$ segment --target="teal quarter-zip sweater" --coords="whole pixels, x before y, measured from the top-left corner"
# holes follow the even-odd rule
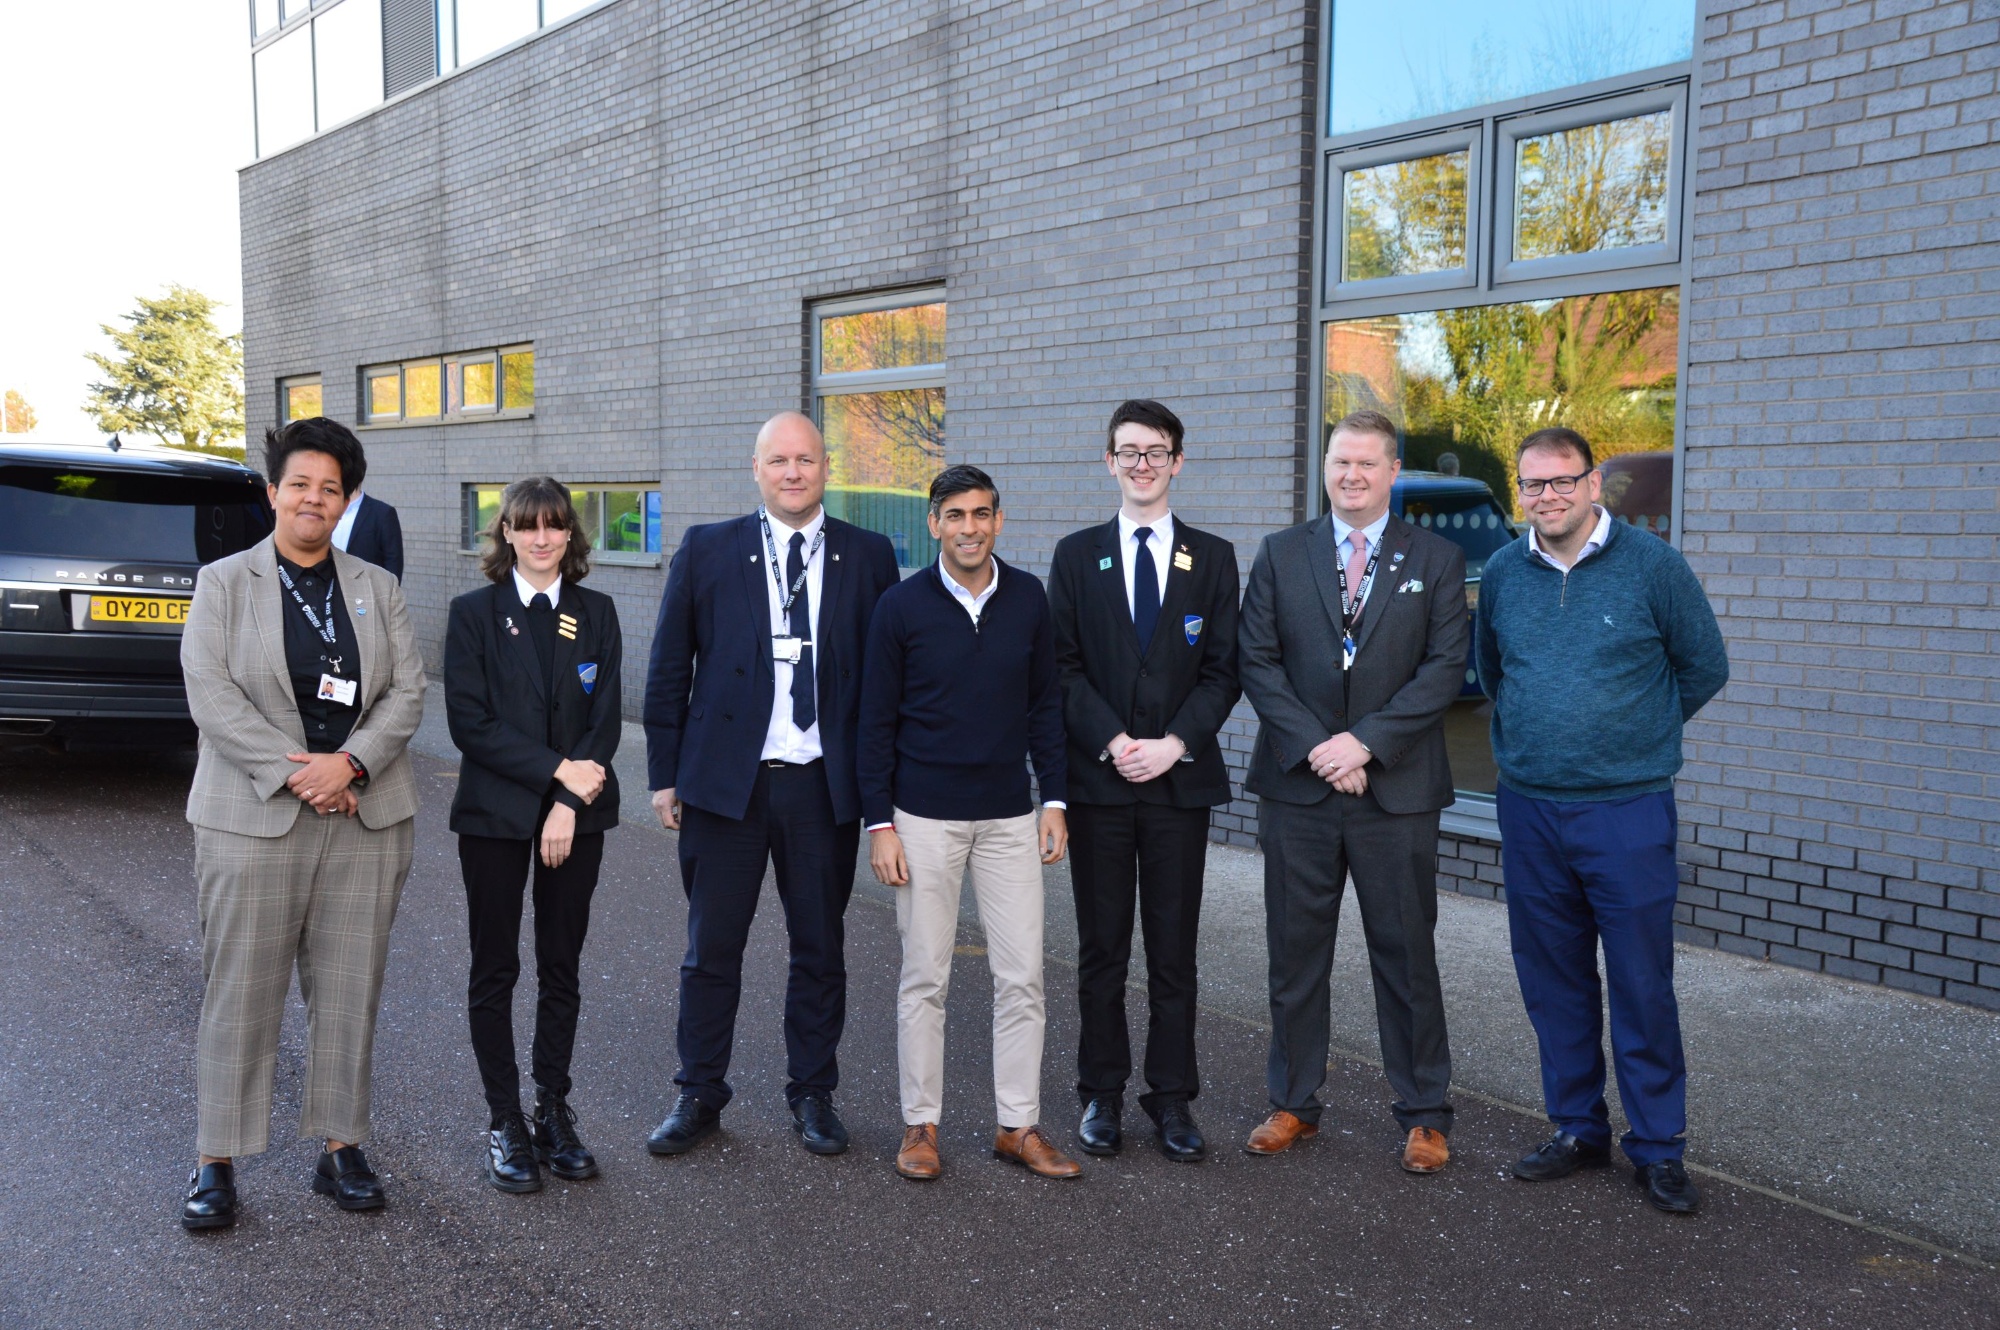
[[[1488,558],[1480,588],[1474,649],[1479,685],[1494,702],[1490,734],[1502,785],[1523,795],[1555,801],[1612,800],[1669,789],[1682,763],[1682,725],[1727,683],[1728,665],[1722,637],[1704,591],[1680,554],[1667,541],[1613,520],[1604,546],[1565,572],[1530,552],[1525,535]]]

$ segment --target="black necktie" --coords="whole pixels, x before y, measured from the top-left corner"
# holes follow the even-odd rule
[[[1148,651],[1160,615],[1160,602],[1156,566],[1148,544],[1153,531],[1148,527],[1138,527],[1134,533],[1138,543],[1134,558],[1133,615],[1142,656]]]
[[[791,684],[792,710],[794,726],[802,732],[811,728],[816,721],[816,712],[808,588],[801,576],[805,569],[804,536],[802,532],[794,532],[790,541],[785,580],[788,589],[796,585],[797,591],[790,608],[788,628],[790,635],[804,643],[794,667]]]
[[[555,652],[555,618],[548,595],[538,592],[532,596],[528,606],[527,624],[544,677],[545,690],[552,684]]]

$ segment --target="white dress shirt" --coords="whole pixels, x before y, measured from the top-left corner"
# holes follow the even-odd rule
[[[1148,525],[1152,533],[1147,543],[1150,550],[1157,582],[1158,603],[1164,604],[1174,529],[1172,514],[1168,513]],[[1121,510],[1117,518],[1120,537],[1119,544],[1128,614],[1136,614],[1135,593],[1136,560],[1139,543],[1135,534],[1141,527]]]
[[[774,691],[773,708],[760,759],[802,764],[821,759],[823,755],[818,722],[802,731],[794,724],[791,692],[795,667],[792,663],[774,659]],[[804,553],[807,557],[806,583],[801,593],[806,595],[815,671],[820,659],[817,628],[821,606],[826,555],[823,543],[817,554],[813,552],[815,538],[825,525],[825,511],[823,505],[800,531],[804,538]],[[789,615],[785,613],[778,583],[785,578],[793,529],[774,517],[770,519],[771,538],[777,549],[777,567],[763,570],[772,637],[790,634]],[[760,565],[768,562],[768,545],[759,556]]]
[[[545,592],[538,593],[532,585],[523,575],[517,565],[511,572],[517,593],[524,609],[529,606],[534,595],[543,594],[547,596],[552,609],[559,606],[563,580],[559,574]]]
[[[355,523],[363,501],[363,492],[358,487],[350,497],[342,516],[336,524],[331,537],[332,544],[343,551],[347,550]]]
[[[1350,537],[1355,528],[1346,523],[1338,514],[1331,514],[1334,535],[1340,547],[1338,573],[1343,572],[1351,554]],[[1386,512],[1362,529],[1367,553],[1371,558],[1378,549],[1386,529],[1390,514]],[[1371,571],[1364,578],[1358,593],[1348,588],[1350,598],[1358,597],[1359,601],[1365,602],[1374,575]]]
[[[1591,535],[1572,563],[1566,567],[1547,553],[1542,547],[1535,529],[1530,525],[1528,535],[1528,547],[1530,554],[1565,573],[1599,550],[1608,539],[1612,517],[1601,505],[1592,505],[1599,516]]]

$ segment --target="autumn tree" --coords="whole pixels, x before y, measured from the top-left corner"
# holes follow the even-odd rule
[[[115,355],[88,354],[106,378],[90,385],[86,407],[106,433],[136,432],[152,435],[171,446],[206,452],[236,452],[245,429],[240,335],[223,335],[213,322],[217,302],[197,291],[174,284],[159,298],[140,298],[125,327],[100,326],[114,344]]]
[[[29,433],[36,427],[37,417],[32,407],[18,391],[9,388],[4,394],[4,423],[0,423],[0,433]]]

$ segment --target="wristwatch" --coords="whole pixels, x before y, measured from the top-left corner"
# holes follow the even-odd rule
[[[367,770],[360,760],[350,753],[343,751],[341,755],[345,758],[350,767],[353,774],[352,784],[358,787],[366,787],[369,779]]]

